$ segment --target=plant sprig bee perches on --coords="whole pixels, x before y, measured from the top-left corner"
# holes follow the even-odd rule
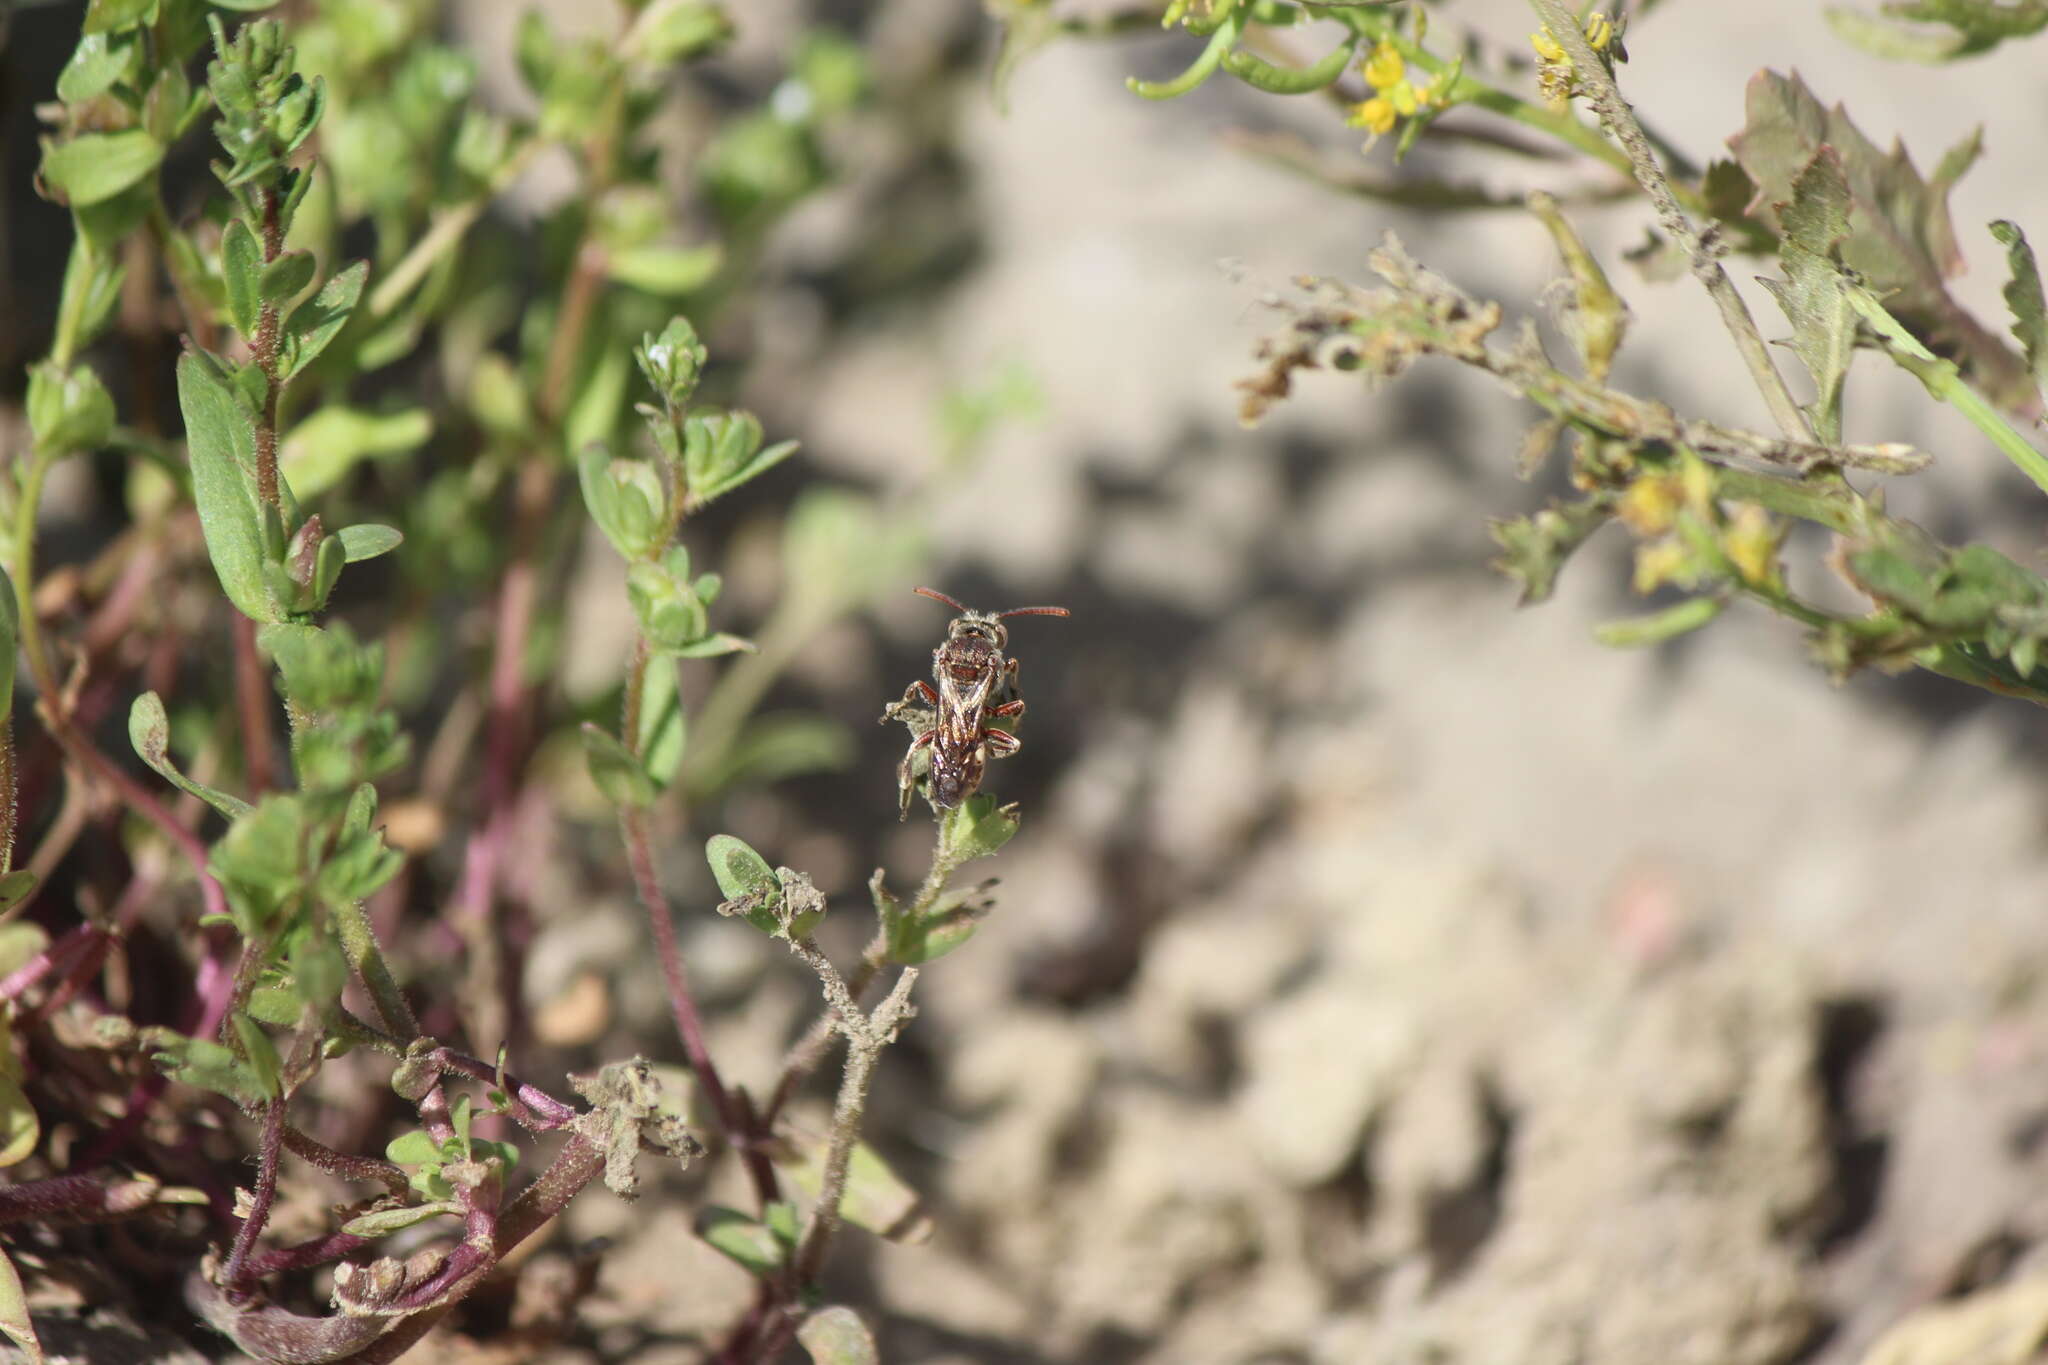
[[[933,682],[913,681],[900,700],[886,707],[882,720],[903,719],[915,735],[898,769],[900,817],[906,819],[917,784],[916,761],[922,749],[930,751],[926,795],[936,812],[955,808],[979,789],[989,757],[1009,757],[1021,747],[1013,731],[990,724],[996,720],[1016,721],[1026,709],[1017,687],[1018,660],[1002,655],[1008,639],[1002,619],[1025,615],[1069,616],[1065,607],[1040,606],[985,613],[970,609],[951,597],[923,586],[914,590],[962,613],[950,622],[946,639],[933,652]]]

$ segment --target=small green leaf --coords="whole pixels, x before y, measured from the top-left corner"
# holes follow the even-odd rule
[[[347,1235],[371,1239],[384,1237],[442,1216],[460,1216],[464,1211],[462,1203],[454,1200],[444,1200],[363,1214],[346,1222],[340,1230]]]
[[[396,549],[403,540],[403,534],[394,528],[378,524],[359,524],[344,527],[337,533],[347,562],[352,563],[372,559]]]
[[[763,474],[796,452],[800,444],[794,440],[787,440],[763,449],[742,464],[712,481],[707,488],[692,490],[698,501],[707,501],[731,491]]]
[[[38,1117],[15,1077],[0,1074],[0,1168],[13,1166],[32,1154],[40,1138],[40,1125]]]
[[[412,1129],[391,1140],[387,1145],[385,1153],[386,1159],[394,1164],[412,1166],[438,1162],[442,1159],[439,1145],[428,1132],[420,1129]]]
[[[616,737],[592,723],[586,722],[581,729],[592,779],[604,795],[617,805],[641,808],[651,804],[657,794],[654,782],[642,766]]]
[[[357,305],[369,273],[368,261],[357,261],[330,278],[313,297],[293,310],[286,324],[279,373],[280,379],[288,379],[299,373],[327,347],[345,324]]]
[[[729,633],[720,632],[711,634],[668,651],[673,657],[695,659],[718,657],[733,653],[755,653],[758,648],[752,641]]]
[[[809,1314],[796,1331],[797,1342],[808,1352],[814,1365],[879,1365],[878,1348],[865,1323],[855,1311],[843,1305],[833,1305],[818,1309]]]
[[[51,455],[64,455],[97,449],[106,442],[115,420],[114,402],[95,372],[85,364],[76,364],[67,371],[58,369],[54,362],[44,361],[30,368],[26,408],[36,448]]]
[[[273,1042],[260,1025],[245,1012],[237,1011],[229,1017],[238,1038],[241,1042],[252,1072],[263,1096],[273,1099],[281,1093],[280,1080],[281,1062]]]
[[[706,841],[706,856],[720,890],[727,900],[736,901],[751,896],[760,897],[764,907],[771,907],[780,893],[780,883],[765,859],[745,842],[730,834],[717,834]],[[772,931],[774,924],[771,914],[769,927]]]
[[[264,302],[276,304],[288,302],[305,289],[313,280],[316,268],[315,258],[310,252],[302,250],[287,250],[263,267],[259,282],[259,294]]]
[[[857,1142],[850,1155],[841,1207],[842,1217],[849,1223],[893,1241],[916,1242],[924,1240],[932,1230],[918,1194],[865,1142]],[[814,1199],[821,1192],[828,1144],[823,1135],[791,1141],[775,1162],[796,1188]]]
[[[167,713],[161,698],[152,690],[138,696],[131,706],[128,727],[131,744],[139,758],[173,785],[204,801],[230,820],[237,819],[251,811],[249,803],[188,778],[172,762],[168,753],[169,725]]]
[[[83,32],[89,36],[133,27],[144,22],[155,22],[159,0],[90,0],[83,26]]]
[[[663,297],[677,297],[699,289],[715,277],[723,261],[723,249],[715,244],[692,248],[652,245],[617,252],[608,258],[608,273],[616,282]]]
[[[977,793],[942,815],[940,823],[940,837],[947,856],[957,863],[992,855],[1015,835],[1019,826],[1016,805],[998,806],[993,797],[983,793]]]
[[[433,432],[432,418],[425,409],[415,408],[379,413],[335,403],[320,409],[293,428],[282,442],[281,463],[298,495],[309,500],[339,483],[360,461],[409,453],[425,442]]]
[[[1715,597],[1693,597],[1662,610],[1642,616],[1595,626],[1594,637],[1600,644],[1613,648],[1636,648],[1656,645],[1705,626],[1722,612],[1726,601]]]
[[[111,198],[147,177],[161,162],[165,150],[147,130],[138,128],[114,132],[80,134],[61,145],[45,138],[41,175],[42,183],[73,208],[95,204]]]
[[[230,320],[238,332],[245,338],[253,338],[258,328],[263,299],[262,282],[264,271],[262,249],[253,232],[243,219],[237,218],[230,221],[223,234],[221,254],[222,274]]]
[[[595,357],[573,399],[563,424],[564,450],[580,451],[593,444],[604,444],[613,436],[623,412],[632,371],[629,353],[617,346],[608,346]]]
[[[222,587],[238,610],[260,622],[276,622],[283,617],[264,577],[263,521],[254,486],[255,420],[223,380],[212,362],[193,351],[181,356],[177,366],[179,400],[186,427],[194,495],[209,556]]]
[[[104,33],[87,33],[81,39],[57,79],[56,88],[59,99],[68,104],[78,104],[103,93],[122,80],[133,80],[141,48],[132,36],[124,35],[118,37]]]
[[[48,947],[50,942],[48,932],[30,920],[19,919],[0,924],[0,978],[11,975]],[[7,1074],[12,1064],[11,1058],[0,1057],[0,1074]],[[7,1034],[4,1025],[0,1025],[0,1042],[5,1042]],[[26,873],[27,869],[18,869],[11,877]]]
[[[675,780],[686,746],[686,720],[677,691],[677,670],[672,662],[657,660],[650,662],[643,689],[639,719],[638,751],[642,754],[645,771],[663,791]]]
[[[645,460],[613,459],[600,443],[584,446],[577,460],[579,480],[587,510],[617,551],[628,560],[642,560],[658,551],[667,530],[667,498],[659,470]]]
[[[15,1342],[25,1355],[27,1365],[45,1365],[46,1358],[34,1329],[19,1274],[4,1248],[0,1248],[0,1332]]]
[[[636,20],[623,45],[627,57],[659,66],[696,58],[729,41],[734,31],[733,23],[722,5],[703,0],[653,0]]]
[[[248,1065],[225,1046],[208,1040],[191,1038],[166,1028],[152,1027],[142,1030],[140,1040],[154,1064],[172,1080],[223,1095],[241,1105],[251,1106],[269,1096]]]
[[[770,1228],[739,1211],[719,1206],[707,1206],[696,1217],[696,1234],[714,1248],[756,1276],[766,1278],[776,1273],[785,1261],[785,1247]]]

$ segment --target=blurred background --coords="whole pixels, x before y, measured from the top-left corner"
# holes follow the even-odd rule
[[[733,629],[753,628],[777,589],[776,535],[793,488],[817,480],[870,492],[923,541],[899,583],[800,641],[767,701],[844,727],[843,762],[664,811],[668,879],[728,1077],[760,1089],[815,1006],[815,988],[778,947],[715,915],[700,842],[730,829],[834,896],[827,949],[858,952],[870,869],[917,877],[930,831],[894,820],[899,733],[872,720],[927,664],[946,612],[909,591],[924,582],[983,608],[1058,602],[1074,616],[1011,623],[1031,708],[1023,751],[989,778],[1027,821],[1000,861],[999,908],[971,945],[926,973],[917,1022],[884,1061],[868,1132],[927,1199],[928,1240],[843,1247],[837,1294],[874,1318],[889,1362],[1556,1362],[1756,1365],[2026,1361],[2048,1333],[2048,1025],[2041,723],[2033,711],[1924,676],[1829,683],[1788,623],[1739,611],[1685,643],[1634,655],[1596,647],[1591,623],[1629,613],[1625,544],[1595,540],[1540,610],[1489,571],[1486,521],[1541,505],[1512,469],[1528,410],[1490,382],[1430,365],[1379,394],[1347,375],[1310,374],[1256,431],[1239,428],[1234,384],[1298,274],[1366,281],[1365,254],[1391,229],[1423,264],[1523,315],[1558,271],[1548,234],[1523,212],[1419,213],[1320,187],[1241,150],[1243,134],[1283,135],[1388,172],[1324,102],[1267,97],[1221,79],[1169,105],[1136,99],[1123,79],[1178,71],[1195,41],[1150,30],[1054,42],[1021,62],[1001,104],[988,88],[998,28],[966,0],[745,0],[734,46],[693,75],[688,111],[773,88],[800,33],[820,24],[851,36],[871,62],[872,97],[826,139],[830,176],[767,235],[748,297],[707,337],[739,399],[803,453],[688,532],[698,562],[724,570]],[[1815,6],[1669,0],[1632,26],[1622,81],[1646,122],[1703,162],[1740,126],[1750,74],[1794,69],[1882,146],[1901,133],[1921,169],[1980,122],[1987,150],[1950,201],[1971,271],[1956,292],[2002,331],[1994,216],[2048,238],[2039,41],[1940,69],[1882,62],[1835,39]],[[515,871],[534,918],[519,990],[562,1056],[679,1055],[607,817],[574,790],[536,820]],[[566,1239],[610,1238],[577,1334],[547,1359],[693,1361],[746,1295],[744,1275],[691,1235],[696,1176],[630,1207],[593,1191],[571,1208]],[[2039,563],[2038,497],[1908,378],[1866,358],[1850,375],[1850,439],[1912,441],[1938,464],[1892,488],[1894,510]],[[1651,219],[1631,200],[1571,212],[1635,313],[1616,384],[1716,421],[1768,426],[1705,295],[1688,280],[1650,285],[1618,261]],[[6,389],[41,344],[69,226],[31,193],[34,101],[46,99],[81,6],[16,13],[6,61]],[[632,632],[617,560],[592,532],[559,587],[563,718],[614,688]],[[510,3],[451,0],[445,31],[479,60],[478,100],[518,111]],[[1599,178],[1426,137],[1407,167],[1515,192]],[[1459,3],[1437,16],[1521,52],[1534,23],[1520,5]],[[565,190],[571,167],[542,159],[501,208],[510,240]],[[84,472],[52,494],[88,540],[105,490]],[[562,31],[612,22],[603,7],[554,0]],[[1783,318],[1731,261],[1767,337]],[[1822,545],[1799,545],[1794,580],[1818,585]],[[460,849],[425,844],[429,882]]]

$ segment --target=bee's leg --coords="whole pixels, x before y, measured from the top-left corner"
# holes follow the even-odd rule
[[[938,694],[928,682],[916,680],[907,687],[901,699],[887,705],[878,722],[885,723],[896,718],[901,711],[912,707],[923,706],[935,709],[939,706]]]
[[[1026,704],[1023,698],[1019,697],[989,709],[986,714],[992,717],[1011,718],[1019,717],[1025,713]]]
[[[1011,756],[1021,748],[1021,742],[1015,735],[1003,730],[991,728],[985,731],[983,736],[991,757],[999,758]],[[1020,700],[1014,704],[1020,712],[1024,703]]]
[[[930,746],[938,733],[935,729],[919,734],[909,746],[899,766],[899,821],[907,819],[915,790],[914,761],[920,748]]]

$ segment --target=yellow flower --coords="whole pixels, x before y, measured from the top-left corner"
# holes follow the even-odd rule
[[[1386,96],[1377,96],[1366,101],[1353,105],[1347,115],[1346,121],[1350,126],[1367,128],[1376,136],[1386,134],[1394,128],[1397,120],[1397,112],[1392,102]]]
[[[1695,577],[1691,554],[1676,537],[1666,537],[1659,540],[1640,544],[1636,551],[1633,581],[1634,591],[1645,595],[1668,583],[1690,583]]]
[[[1588,17],[1585,27],[1587,39],[1590,45],[1596,52],[1605,50],[1614,37],[1614,25],[1608,16],[1597,13]]]
[[[1722,548],[1747,584],[1768,587],[1776,581],[1776,563],[1781,534],[1763,507],[1745,503],[1739,508],[1722,538]]]
[[[1618,500],[1616,511],[1621,520],[1641,537],[1661,535],[1673,526],[1685,495],[1681,479],[1666,475],[1645,474],[1633,481]]]
[[[1547,63],[1563,63],[1566,59],[1565,53],[1546,26],[1529,36],[1532,47],[1540,59]]]
[[[1399,115],[1410,118],[1417,112],[1418,102],[1415,90],[1411,84],[1404,80],[1388,88],[1384,93]]]
[[[1399,50],[1388,40],[1383,39],[1370,54],[1363,68],[1365,78],[1370,85],[1379,90],[1385,90],[1405,80],[1406,64]]]

